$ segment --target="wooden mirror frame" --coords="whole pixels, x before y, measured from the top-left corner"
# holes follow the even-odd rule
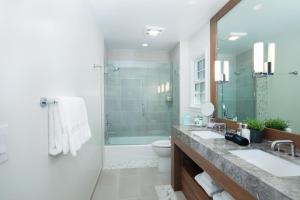
[[[215,79],[215,68],[214,64],[217,57],[217,34],[218,27],[217,25],[219,20],[229,12],[238,4],[242,1],[240,0],[228,0],[230,1],[226,4],[211,18],[210,23],[210,85],[211,101],[215,106],[215,108],[219,108],[217,106],[217,91]],[[268,140],[277,140],[286,139],[294,141],[298,149],[300,149],[300,134],[289,133],[284,131],[277,130],[268,128],[267,128],[263,131],[264,133],[264,138]],[[226,123],[227,127],[231,129],[237,129],[238,125],[237,126],[237,122],[226,119],[218,118],[216,112],[214,116],[217,122],[221,122]]]

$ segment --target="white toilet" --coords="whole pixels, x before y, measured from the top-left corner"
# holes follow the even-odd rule
[[[171,144],[170,140],[159,140],[152,143],[152,148],[156,154],[157,154],[159,158],[158,169],[159,172],[170,172],[171,170]]]

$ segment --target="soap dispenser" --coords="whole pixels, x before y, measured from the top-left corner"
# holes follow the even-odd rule
[[[238,123],[237,135],[242,136],[242,126],[243,124],[242,123]]]
[[[241,135],[242,134],[241,136],[249,140],[249,144],[251,142],[250,139],[250,133],[251,133],[249,128],[248,130],[248,125],[247,124],[243,124],[242,127]]]

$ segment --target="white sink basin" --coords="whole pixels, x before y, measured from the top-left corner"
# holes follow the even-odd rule
[[[300,166],[286,160],[282,159],[281,158],[257,149],[252,149],[254,150],[234,150],[229,152],[252,164],[263,170],[268,172],[274,175],[274,176],[281,177],[300,176]]]
[[[214,139],[223,138],[224,140],[224,136],[214,132],[210,131],[191,131],[192,136],[201,137],[199,138],[206,139]]]

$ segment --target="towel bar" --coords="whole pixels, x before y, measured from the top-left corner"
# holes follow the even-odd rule
[[[55,104],[58,102],[53,99],[49,99],[46,97],[42,97],[40,100],[40,106],[43,108],[49,105],[50,104]]]

